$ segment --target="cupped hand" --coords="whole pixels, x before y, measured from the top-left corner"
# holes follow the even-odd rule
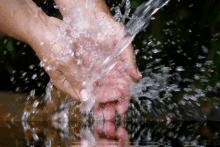
[[[40,65],[44,68],[49,75],[54,86],[60,90],[70,95],[74,99],[79,101],[83,101],[80,96],[80,92],[83,88],[83,86],[82,82],[85,78],[82,76],[80,67],[77,65],[74,59],[65,49],[65,42],[61,40],[59,40],[59,34],[62,21],[59,19],[52,17],[45,16],[45,20],[43,22],[42,19],[38,25],[39,28],[33,30],[35,35],[34,39],[32,39],[29,43],[35,51],[41,61]]]
[[[102,0],[99,1],[103,3],[95,3],[95,9],[89,9],[85,7],[83,1],[80,1],[77,5],[83,13],[84,20],[82,21],[80,16],[74,15],[75,13],[70,12],[75,11],[71,2],[67,0],[66,1],[56,0],[57,5],[60,6],[59,9],[64,18],[64,21],[44,15],[44,19],[42,19],[38,25],[38,29],[33,30],[36,37],[32,38],[29,44],[33,47],[42,62],[42,64],[49,75],[55,87],[65,92],[75,99],[83,102],[88,99],[85,97],[85,93],[81,93],[85,89],[89,82],[88,78],[93,74],[98,74],[101,69],[99,67],[103,60],[99,59],[96,55],[101,55],[105,57],[109,56],[117,43],[122,37],[124,35],[123,28],[119,23],[115,22],[112,16],[106,13],[109,13]],[[126,95],[129,91],[132,80],[141,78],[141,76],[137,69],[135,62],[132,45],[130,45],[121,54],[117,64],[107,75],[100,80],[95,81],[93,93],[97,96],[95,108],[94,109],[95,117],[99,119],[105,119],[110,120],[114,118],[116,111],[120,114],[123,115],[127,109],[130,100],[130,96]],[[80,36],[74,37],[76,32]],[[88,34],[79,33],[79,30]],[[80,49],[84,50],[80,53]],[[63,40],[63,35],[66,36]]]

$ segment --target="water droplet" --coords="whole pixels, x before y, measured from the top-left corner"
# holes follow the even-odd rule
[[[33,69],[34,68],[34,64],[33,64],[29,66],[29,69]]]
[[[37,140],[38,142],[39,138],[37,134],[33,134],[33,138],[36,142]]]
[[[81,65],[82,64],[82,60],[80,59],[77,60],[77,65]]]
[[[177,53],[180,53],[184,50],[177,50]]]
[[[145,45],[147,44],[147,41],[145,40],[141,42]]]
[[[155,17],[151,17],[151,20],[155,20]]]
[[[4,42],[5,45],[7,43],[7,39],[5,39]]]
[[[201,68],[201,70],[200,68],[201,72],[205,72],[205,68]]]
[[[173,69],[170,67],[163,67],[162,66],[161,71],[167,73],[171,70]]]
[[[58,6],[56,5],[53,6],[55,7],[53,8],[58,9]]]
[[[40,67],[44,67],[45,65],[46,64],[42,61],[40,61]]]
[[[33,81],[37,76],[37,74],[34,74],[32,77]]]
[[[33,97],[35,96],[35,89],[33,89],[32,91],[31,89],[30,96]]]
[[[190,88],[184,88],[183,90],[187,92],[189,92],[193,90]]]
[[[17,92],[18,92],[20,88],[18,87],[14,90]]]
[[[7,51],[5,51],[4,50],[3,55],[6,55]]]
[[[220,88],[220,82],[217,82],[216,85],[217,88]]]
[[[198,58],[199,59],[205,59],[207,57],[199,55]]]
[[[74,54],[74,53],[71,49],[67,49],[66,52],[67,55],[73,56]]]
[[[212,69],[208,69],[209,72],[214,72],[214,70]]]
[[[195,4],[190,4],[189,7],[193,7],[194,5]]]
[[[208,51],[208,48],[203,45],[202,44],[202,48],[204,53],[208,53],[209,49]]]
[[[135,51],[135,55],[137,55],[139,51],[139,49],[136,49]]]
[[[42,8],[40,7],[39,6],[38,11],[42,11]]]
[[[41,40],[40,45],[43,45],[45,43],[42,41]]]
[[[35,100],[33,104],[33,108],[36,108],[38,106],[39,102],[40,101]]]
[[[197,68],[198,67],[202,67],[202,64],[200,63],[196,63]]]
[[[40,87],[41,85],[41,83],[37,83],[39,84],[36,86]]]
[[[23,78],[27,73],[28,72],[23,72],[25,73],[22,73]]]
[[[178,71],[185,71],[185,69],[181,66],[179,66],[175,69]]]
[[[209,65],[213,64],[213,61],[212,60],[208,60],[204,62],[206,63],[203,65]]]
[[[159,41],[157,41],[157,45],[160,45],[162,43]]]
[[[20,41],[19,41],[15,44],[18,45],[20,44]]]
[[[66,10],[66,7],[60,4],[59,7],[59,8],[63,10],[63,11]]]
[[[46,62],[47,60],[47,58],[45,56],[43,59],[43,62]]]
[[[191,34],[192,30],[191,29],[188,30]]]
[[[50,71],[52,68],[52,66],[48,65],[50,66],[47,66],[45,70],[48,71]]]
[[[41,72],[40,76],[43,76],[44,74],[44,72]]]
[[[156,54],[157,53],[161,51],[157,49],[153,49],[152,52]]]
[[[10,80],[12,83],[14,81],[14,77],[11,77]]]
[[[200,79],[199,75],[195,74],[194,77],[197,81],[198,80]]]

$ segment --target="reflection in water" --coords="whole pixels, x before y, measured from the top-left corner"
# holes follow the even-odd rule
[[[5,97],[7,99],[1,101],[1,117],[0,125],[1,129],[0,138],[0,144],[9,146],[13,145],[20,146],[32,145],[53,146],[61,145],[70,146],[106,146],[115,145],[119,146],[160,145],[174,146],[175,144],[189,146],[214,144],[216,145],[220,136],[219,132],[220,130],[220,122],[206,121],[180,121],[158,120],[148,121],[141,119],[143,117],[136,115],[135,119],[129,118],[129,114],[133,111],[128,111],[127,116],[123,117],[118,115],[113,121],[94,120],[90,115],[90,117],[82,115],[79,111],[78,105],[70,105],[69,108],[62,108],[57,102],[57,107],[53,103],[53,108],[49,103],[45,112],[42,104],[40,98],[35,97],[33,100],[29,99],[29,103],[24,105],[24,101],[19,101],[17,98],[19,95],[9,94],[1,94],[1,97]],[[21,110],[25,110],[28,115],[25,120],[21,118],[25,114]],[[37,109],[32,106],[36,105],[36,101],[40,101]],[[28,97],[29,96],[23,95],[20,100]],[[17,102],[14,102],[16,98]]]
[[[8,122],[5,124],[1,122],[1,145],[15,145],[19,146],[32,145],[43,145],[47,146],[58,145],[80,145],[85,146],[86,143],[88,146],[109,145],[117,145],[124,146],[125,144],[130,145],[167,145],[171,146],[176,144],[183,145],[189,145],[193,146],[200,145],[217,144],[219,137],[219,122],[174,122],[167,124],[160,122],[146,122],[141,125],[137,124],[133,124],[130,122],[125,122],[125,126],[116,127],[113,122],[94,122],[94,125],[89,126],[80,121],[72,121],[68,122],[68,129],[64,130],[61,128],[55,126],[49,122],[45,122],[36,121],[32,122],[28,122],[29,128],[28,130],[22,131],[23,125],[21,122],[14,122],[14,124]],[[5,125],[11,126],[10,128],[6,128]],[[8,138],[8,140],[4,140],[4,138]],[[61,124],[66,122],[60,122]]]

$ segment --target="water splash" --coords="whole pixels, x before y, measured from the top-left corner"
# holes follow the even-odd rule
[[[97,71],[101,71],[97,77],[97,73],[93,78],[93,79],[88,82],[93,83],[99,79],[101,79],[107,75],[115,66],[118,62],[118,58],[120,54],[125,50],[132,41],[136,34],[147,27],[149,25],[152,15],[153,15],[161,8],[166,5],[169,1],[170,0],[159,0],[155,1],[151,0],[148,2],[146,2],[142,4],[138,7],[137,8],[129,22],[125,25],[125,31],[126,33],[118,43],[117,43],[112,52],[109,56],[105,57],[105,60],[101,63],[97,69],[95,69],[95,74]],[[86,112],[89,112],[93,106],[95,102],[95,97],[90,95],[90,99],[86,102],[85,107],[86,105]],[[125,17],[127,17],[129,13],[128,14],[129,10],[125,12]],[[90,92],[91,93],[92,92],[91,88],[86,90]],[[129,5],[128,1],[126,6]]]

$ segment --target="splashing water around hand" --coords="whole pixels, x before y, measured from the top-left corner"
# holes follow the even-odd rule
[[[132,17],[129,22],[125,25],[125,31],[126,33],[122,38],[116,45],[113,50],[113,51],[104,61],[99,67],[96,71],[100,69],[101,68],[102,69],[99,77],[94,79],[89,83],[92,83],[106,76],[115,66],[118,62],[118,58],[125,48],[129,47],[128,46],[132,41],[136,34],[143,30],[149,25],[152,15],[156,14],[155,13],[169,2],[169,0],[150,0],[150,1],[142,3],[139,7],[136,8],[136,10],[132,16]],[[86,103],[86,111],[89,112],[94,104],[96,102],[95,101],[94,97],[90,97],[90,98]]]
[[[94,84],[101,80],[105,79],[107,75],[115,66],[119,61],[119,56],[124,50],[130,44],[137,33],[145,29],[149,25],[151,17],[155,13],[166,4],[167,4],[169,0],[159,0],[155,1],[151,0],[142,4],[137,8],[129,22],[126,24],[125,29],[118,30],[118,34],[126,34],[119,39],[118,43],[114,46],[114,41],[112,41],[113,33],[115,28],[120,28],[122,27],[112,26],[115,24],[104,18],[101,14],[97,13],[93,10],[89,9],[89,13],[82,9],[78,4],[73,2],[73,7],[71,12],[69,16],[65,17],[61,29],[60,33],[57,38],[59,40],[63,40],[66,44],[64,53],[56,56],[62,60],[65,60],[69,56],[74,56],[78,65],[81,67],[83,76],[85,76],[86,86],[86,90],[88,94],[88,100],[82,104],[82,111],[88,113],[90,112],[96,102],[97,96],[94,92]],[[88,63],[89,61],[89,65],[85,67],[83,64],[87,60]],[[56,40],[53,42],[56,43]],[[112,48],[112,50],[108,50]]]

